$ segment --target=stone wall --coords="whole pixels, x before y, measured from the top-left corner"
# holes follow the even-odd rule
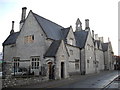
[[[26,78],[20,77],[13,77],[9,78],[11,77],[4,79],[2,79],[2,85],[3,89],[5,87],[12,87],[24,85],[34,84],[42,82],[48,81],[48,78],[46,77],[39,76],[36,76],[32,77],[26,77],[28,78],[24,77]]]

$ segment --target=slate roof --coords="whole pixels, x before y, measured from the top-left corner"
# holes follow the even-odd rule
[[[76,45],[81,48],[84,48],[87,38],[88,34],[89,31],[81,30],[82,31],[78,31],[74,32],[75,37],[76,41]]]
[[[62,33],[61,29],[65,28],[53,22],[38,15],[34,13],[33,14],[38,22],[40,26],[41,26],[48,38],[50,38],[54,40],[61,40],[62,38]]]
[[[52,43],[46,52],[44,56],[45,57],[55,57],[56,54],[61,42],[61,40],[56,40],[52,42]]]
[[[15,32],[11,34],[10,34],[4,42],[3,41],[3,46],[6,45],[8,45],[15,44],[18,36],[20,32]]]
[[[47,36],[47,37],[52,39],[55,40],[59,40],[63,39],[63,34],[61,29],[65,28],[53,22],[38,15],[34,13],[33,12],[34,17],[35,17],[39,24],[40,25]],[[20,32],[15,32],[17,33],[14,33],[8,36],[8,37],[3,43],[3,45],[8,45],[17,43],[16,42],[16,40]],[[65,32],[66,34],[67,29]],[[64,35],[66,35],[65,33]]]
[[[66,28],[61,29],[62,33],[62,37],[64,40],[67,36],[70,29],[70,27]]]
[[[62,41],[63,39],[65,43],[67,43],[67,39],[66,38],[70,30],[70,27],[66,28],[61,29],[62,33]]]
[[[108,43],[102,43],[102,49],[103,51],[107,51],[108,49]]]

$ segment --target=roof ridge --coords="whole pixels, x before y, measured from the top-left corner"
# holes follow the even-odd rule
[[[68,28],[63,28],[60,30],[69,29],[70,29],[70,27],[66,27]]]
[[[32,13],[46,20],[59,26],[63,28],[64,28],[64,27],[50,20],[39,15],[33,12]]]

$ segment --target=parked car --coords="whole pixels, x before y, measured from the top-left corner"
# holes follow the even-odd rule
[[[22,75],[27,75],[28,73],[26,68],[19,68],[17,72],[15,69],[15,72],[12,72],[11,75],[15,76],[13,75],[17,76]],[[13,71],[14,71],[14,70],[13,70]]]
[[[10,74],[14,76],[15,74],[15,76],[22,75],[27,75],[27,72],[14,72]]]

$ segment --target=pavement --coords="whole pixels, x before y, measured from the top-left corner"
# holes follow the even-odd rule
[[[0,77],[0,90],[2,89],[2,79]]]
[[[101,71],[100,73],[96,73],[85,75],[79,75],[79,74],[71,76],[70,77],[66,79],[56,80],[50,80],[45,82],[33,84],[32,85],[28,85],[18,86],[14,88],[103,88],[116,78],[118,75],[119,74],[118,71],[111,70],[113,71]]]
[[[118,72],[114,71],[105,71],[107,72],[102,72],[98,74],[92,75],[94,76],[90,76],[88,77],[83,79],[82,81],[80,80],[74,83],[67,85],[59,87],[62,88],[103,88],[113,81],[118,75]]]

